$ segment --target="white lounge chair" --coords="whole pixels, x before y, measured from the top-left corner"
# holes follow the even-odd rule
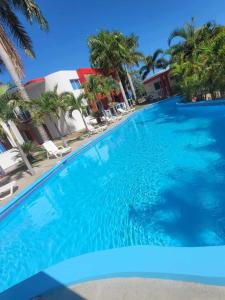
[[[86,123],[94,125],[98,124],[97,123],[97,122],[96,118],[95,118],[88,116],[86,118],[85,116]]]
[[[117,111],[121,114],[123,115],[128,114],[128,111],[125,110],[121,108],[117,108]]]
[[[87,124],[88,128],[88,131],[89,129],[90,133],[95,134],[102,132],[107,129],[107,126],[106,125],[97,127],[96,128],[91,125],[92,124]]]
[[[47,157],[48,159],[52,156],[56,158],[59,158],[68,153],[73,149],[70,147],[65,147],[61,146],[57,147],[54,143],[54,142],[50,140],[45,142],[42,145],[45,149],[47,153]]]
[[[14,188],[15,186],[16,188],[16,181],[13,181],[1,187],[0,188],[0,201],[1,201],[9,197],[13,194]],[[5,193],[6,195],[2,197],[2,195],[4,195]]]
[[[115,122],[115,118],[111,116],[112,117],[104,116],[100,119],[102,119],[102,121],[106,121],[107,123],[111,123]]]
[[[14,148],[11,149],[6,151],[0,154],[0,166],[2,170],[3,170],[5,174],[7,174],[15,170],[19,167],[20,167],[22,163],[22,159],[20,156],[18,149]]]

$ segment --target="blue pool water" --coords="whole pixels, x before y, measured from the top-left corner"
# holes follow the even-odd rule
[[[225,245],[225,237],[225,106],[194,107],[177,108],[175,100],[170,100],[141,111],[135,114],[126,122],[102,138],[69,161],[4,218],[0,221],[0,286],[1,291],[49,266],[71,257],[94,251],[134,245],[192,246]]]

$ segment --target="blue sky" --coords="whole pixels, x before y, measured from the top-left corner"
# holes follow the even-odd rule
[[[81,67],[89,67],[89,61],[87,43],[87,38],[90,34],[94,34],[101,29],[117,29],[127,34],[134,33],[139,36],[139,49],[147,55],[154,51],[157,48],[167,49],[167,38],[171,31],[177,27],[181,26],[193,16],[195,17],[197,26],[209,20],[215,20],[221,24],[225,24],[225,0],[166,0],[157,1],[149,0],[143,0],[139,1],[135,0],[66,0],[62,1],[58,0],[37,0],[42,10],[49,22],[50,29],[49,33],[41,32],[36,25],[26,27],[33,40],[35,52],[37,56],[35,60],[28,58],[21,54],[25,65],[25,76],[24,81],[43,76],[58,70],[75,69]],[[0,81],[10,81],[8,76],[5,71],[0,77]]]

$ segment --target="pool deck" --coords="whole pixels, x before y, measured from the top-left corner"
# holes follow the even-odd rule
[[[90,253],[69,259],[52,266],[16,285],[0,294],[0,300],[17,299],[26,300],[35,299],[46,299],[41,295],[48,295],[53,291],[54,295],[70,291],[68,287],[72,287],[76,290],[77,287],[83,286],[85,291],[89,291],[85,287],[88,282],[93,283],[93,290],[98,289],[99,282],[106,279],[110,282],[114,282],[114,278],[132,279],[141,277],[144,283],[146,279],[153,279],[161,284],[164,280],[175,283],[170,287],[177,285],[181,286],[185,290],[187,286],[192,286],[194,291],[197,293],[195,286],[202,286],[200,290],[204,293],[211,289],[215,294],[225,293],[225,246],[207,247],[167,247],[145,246],[133,246]],[[96,299],[94,298],[77,298],[73,295],[70,299]],[[121,290],[123,286],[124,280],[121,280]],[[216,296],[210,299],[225,299],[225,298],[216,298]],[[136,298],[120,298],[123,299],[138,299]],[[188,299],[202,299],[197,297]],[[102,286],[103,290],[105,290],[105,285]],[[154,298],[158,300],[164,298]],[[95,298],[99,300],[104,298]],[[145,293],[144,287],[142,292]],[[138,292],[135,290],[134,295]],[[37,298],[39,294],[41,297]],[[179,299],[186,299],[182,297]],[[203,285],[206,285],[204,289]],[[109,297],[104,299],[110,299]]]
[[[217,286],[211,286],[186,282],[177,282],[168,280],[164,280],[141,278],[114,278],[88,282],[72,286],[68,288],[62,288],[51,292],[35,299],[39,300],[77,300],[128,300],[199,300],[220,300],[225,299],[225,287]]]

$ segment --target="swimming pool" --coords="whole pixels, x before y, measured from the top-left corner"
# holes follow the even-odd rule
[[[40,185],[6,216],[0,221],[0,281],[1,291],[47,267],[71,257],[100,250],[137,245],[182,246],[206,246],[225,245],[225,205],[224,200],[225,182],[225,106],[193,107],[178,108],[176,104],[176,98],[140,111],[132,116],[125,122],[64,163],[56,172]]]

